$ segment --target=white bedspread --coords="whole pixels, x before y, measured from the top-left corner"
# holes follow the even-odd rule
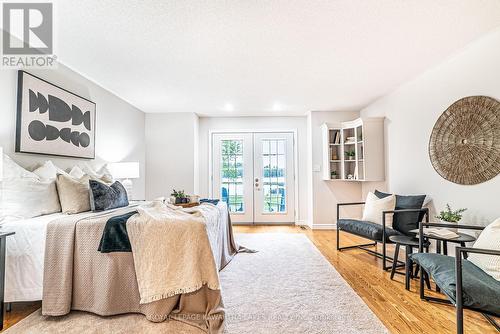
[[[1,226],[1,231],[12,231],[16,234],[7,238],[5,278],[5,302],[13,302],[42,300],[44,261],[47,225],[52,221],[67,216],[59,212],[54,214],[48,215],[22,220],[17,220],[4,222]],[[78,217],[97,215],[102,213],[84,212],[73,216]]]
[[[46,229],[49,222],[60,217],[64,214],[58,213],[29,219],[6,222],[2,225],[1,231],[14,231],[16,234],[7,238],[6,264],[5,277],[5,302],[30,301],[42,299],[44,253],[45,247]]]

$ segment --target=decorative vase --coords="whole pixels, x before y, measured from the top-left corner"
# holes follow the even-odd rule
[[[446,227],[446,229],[456,233],[458,233],[458,228],[454,227]],[[441,219],[440,218],[440,223],[449,224],[459,224],[459,222],[451,222],[445,221]]]

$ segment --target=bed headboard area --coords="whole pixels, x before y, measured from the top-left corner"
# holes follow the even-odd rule
[[[70,169],[64,169],[59,167],[50,160],[29,169],[24,168],[18,164],[6,154],[2,154],[0,161],[2,173],[0,183],[1,194],[0,211],[0,224],[9,221],[22,220],[57,213],[74,214],[91,210],[89,181],[94,180],[110,186],[114,181],[113,177],[106,164],[98,169],[88,163],[74,166]]]
[[[3,153],[9,156],[19,166],[32,171],[49,160],[55,165],[66,172],[75,166],[89,166],[98,171],[106,162],[139,161],[141,171],[139,179],[134,180],[134,192],[137,198],[145,199],[145,113],[95,83],[62,64],[55,69],[30,70],[29,73],[5,69],[0,77],[0,90],[2,94],[0,101],[0,145],[3,149]],[[61,137],[67,142],[68,131],[74,142],[79,144],[81,148],[90,147],[89,137],[94,138],[94,151],[70,153],[59,150],[56,140],[63,144]],[[19,135],[38,140],[24,143],[20,148]],[[23,131],[17,131],[20,125],[19,113],[24,113]],[[62,112],[49,114],[49,105],[58,107]],[[20,108],[20,88],[24,89],[22,102],[25,109]],[[20,85],[20,73],[25,73],[23,86]],[[39,144],[45,141],[46,145],[41,150]]]

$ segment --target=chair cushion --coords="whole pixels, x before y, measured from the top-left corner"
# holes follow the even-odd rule
[[[393,223],[392,225],[393,229],[397,230],[405,234],[409,234],[410,230],[418,228],[419,222],[424,218],[425,214],[416,212],[405,212],[403,213],[395,213],[393,217]],[[425,199],[426,195],[407,195],[409,196],[396,195],[396,203],[395,208],[396,210],[409,209],[421,209]],[[385,193],[375,190],[375,195],[380,198],[384,198],[392,194]]]
[[[500,282],[489,275],[468,260],[463,260],[462,266],[463,298],[463,305],[469,307],[479,310],[486,311],[500,316]],[[435,282],[452,302],[455,303],[456,290],[455,257],[438,254],[424,253],[411,254],[411,259],[418,264],[432,277]]]
[[[383,198],[379,198],[371,192],[368,192],[366,199],[362,219],[363,221],[367,221],[375,223],[382,225],[384,217],[383,211],[391,211],[395,210],[396,197],[393,195]],[[385,223],[386,227],[392,227],[393,221],[393,213],[385,214]]]
[[[374,241],[382,241],[382,225],[374,223],[367,221],[356,220],[350,219],[338,219],[337,224],[338,228],[343,231],[349,232],[356,235],[361,236]],[[395,235],[402,235],[401,233],[393,229],[386,227],[386,242],[390,242],[389,237]]]

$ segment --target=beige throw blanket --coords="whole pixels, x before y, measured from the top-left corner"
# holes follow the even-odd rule
[[[200,212],[191,214],[178,210],[173,210],[160,203],[155,203],[150,206],[144,206],[137,209],[138,213],[130,218],[127,223],[127,230],[131,244],[141,304],[148,303],[180,294],[184,294],[197,291],[204,285],[213,290],[220,290],[217,267],[204,220]],[[212,210],[217,210],[214,206]]]
[[[187,323],[209,333],[222,332],[224,313],[218,279],[217,269],[224,268],[238,251],[249,251],[238,247],[234,242],[226,205],[220,202],[217,206],[204,204],[190,210],[194,215],[164,207],[147,206],[134,216],[137,221],[131,218],[127,224],[134,254],[130,252],[101,253],[97,250],[107,219],[139,209],[135,207],[122,208],[101,213],[90,213],[68,216],[50,223],[47,228],[43,290],[42,314],[52,316],[62,316],[73,310],[87,311],[103,316],[131,313],[143,313],[148,320],[156,322],[173,319]],[[206,283],[197,290],[190,293],[181,293],[166,297],[178,291],[188,291]],[[140,302],[148,298],[161,298],[148,303]],[[139,229],[151,237],[141,236]],[[139,226],[141,220],[146,223]],[[167,265],[171,270],[163,269]],[[163,217],[160,224],[158,217]]]

